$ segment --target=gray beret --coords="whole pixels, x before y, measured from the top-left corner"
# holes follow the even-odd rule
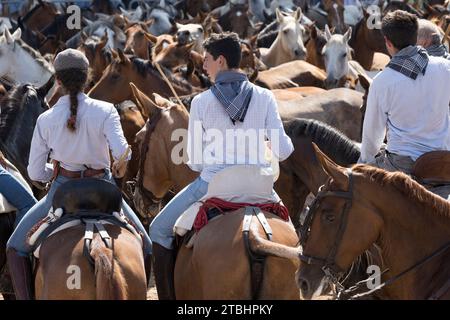
[[[74,68],[77,69],[82,69],[87,70],[89,66],[89,62],[85,55],[81,51],[73,49],[67,49],[58,53],[54,61],[54,67],[55,71]]]

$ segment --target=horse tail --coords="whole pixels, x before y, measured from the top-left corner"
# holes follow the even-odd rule
[[[97,300],[123,300],[127,298],[127,285],[120,266],[115,260],[113,254],[113,250],[106,247],[102,239],[98,235],[92,240],[90,255],[94,259],[95,265],[96,289],[96,294]]]

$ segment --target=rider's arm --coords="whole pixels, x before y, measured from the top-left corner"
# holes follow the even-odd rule
[[[387,122],[387,111],[384,110],[383,105],[380,101],[378,88],[373,81],[369,91],[363,127],[361,150],[360,158],[358,162],[363,163],[368,163],[373,162],[375,156],[379,151],[384,140]]]
[[[267,91],[268,95],[268,111],[266,119],[266,124],[267,136],[270,141],[270,147],[274,155],[281,161],[285,160],[293,152],[294,148],[292,142],[290,138],[285,132],[282,121],[279,114],[276,99],[271,91]]]
[[[29,164],[27,168],[28,174],[31,180],[36,181],[42,182],[46,182],[50,181],[53,175],[53,169],[47,165],[47,161],[50,150],[43,136],[43,132],[42,123],[38,117],[33,134],[30,151],[29,160]]]
[[[192,101],[190,110],[188,130],[187,147],[187,154],[189,159],[187,165],[194,171],[201,172],[203,167],[203,128],[201,118],[199,112],[199,96],[196,96]]]
[[[118,160],[127,150],[128,144],[125,138],[120,121],[120,117],[116,109],[112,106],[110,114],[106,118],[103,127],[103,132],[108,142],[114,160]],[[131,159],[131,149],[126,159],[127,161]]]

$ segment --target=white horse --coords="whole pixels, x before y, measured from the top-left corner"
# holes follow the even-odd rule
[[[352,50],[348,43],[351,37],[352,28],[350,26],[344,35],[336,34],[331,34],[329,27],[325,24],[325,37],[327,41],[322,50],[327,77],[325,81],[325,85],[327,89],[341,87],[347,84],[347,80],[353,81],[353,85],[357,82],[358,74],[363,74],[368,77],[367,73],[357,61],[351,60]],[[359,84],[355,89],[364,93],[364,90]]]
[[[21,83],[30,83],[38,87],[46,84],[54,72],[53,66],[44,59],[40,54],[40,53],[30,47],[21,40],[21,29],[19,28],[11,35],[8,29],[5,30],[2,36],[0,36],[0,76],[2,80],[11,85]]]
[[[269,49],[260,47],[261,59],[264,64],[269,67],[273,67],[294,60],[304,60],[306,57],[306,49],[304,45],[303,40],[306,30],[300,23],[302,16],[301,8],[298,8],[293,15],[284,16],[279,9],[276,9],[276,15],[279,26],[278,34],[277,37]]]
[[[193,50],[201,54],[204,52],[203,46],[204,36],[204,30],[201,24],[182,24],[176,23],[177,28],[177,32],[176,34],[178,43],[181,44],[194,43]]]

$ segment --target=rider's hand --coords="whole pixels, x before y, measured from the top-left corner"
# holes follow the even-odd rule
[[[121,161],[115,160],[112,166],[112,173],[115,178],[123,178],[126,172],[128,161]]]

